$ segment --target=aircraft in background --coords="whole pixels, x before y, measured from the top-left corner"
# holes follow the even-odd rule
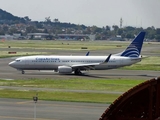
[[[95,70],[102,70],[113,69],[134,64],[141,61],[142,57],[141,55],[140,55],[144,39],[145,35],[145,32],[141,31],[138,35],[124,51],[120,53],[112,55],[111,54],[108,56],[87,56],[89,55],[87,52],[86,56],[57,56],[53,55],[47,56],[49,55],[39,56],[27,56],[18,58],[13,61],[9,63],[9,66],[21,71],[23,75],[25,72],[25,70],[53,70],[60,73],[66,74],[74,72],[76,75],[80,75],[83,73],[80,71]]]

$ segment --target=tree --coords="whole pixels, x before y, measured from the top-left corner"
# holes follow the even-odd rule
[[[35,23],[35,24],[38,29],[43,29],[43,24],[42,24],[38,22]]]
[[[8,34],[18,33],[18,30],[14,27],[12,28],[10,28],[8,32],[10,33]]]
[[[131,26],[127,26],[126,28],[125,26],[125,30],[129,32],[133,31],[132,32],[137,28]]]
[[[54,20],[52,20],[56,23],[60,21],[56,18]]]
[[[110,26],[107,25],[106,27],[106,31],[110,31],[110,29],[111,31]]]
[[[3,29],[4,31],[8,31],[9,29],[9,27],[8,26],[4,26]]]
[[[134,37],[131,33],[127,33],[125,37],[129,39],[130,39]]]
[[[45,17],[45,22],[50,23],[51,23],[50,15],[49,17]]]
[[[30,21],[32,20],[27,16],[26,17],[25,15],[24,20],[29,22]]]
[[[93,34],[100,33],[102,32],[102,29],[97,27],[98,26],[93,26],[92,25],[91,30]]]
[[[160,42],[160,35],[156,35],[156,37],[154,38],[158,39],[156,40]]]
[[[122,29],[118,29],[117,33],[118,35],[122,35],[123,31]]]
[[[37,30],[34,26],[30,26],[26,28],[26,32],[29,33],[33,33],[37,32]]]
[[[116,35],[119,28],[117,25],[114,25],[112,26],[113,30],[113,35],[115,36]]]
[[[92,28],[88,27],[83,31],[83,34],[92,34],[91,29]]]
[[[157,28],[156,30],[156,34],[160,35],[160,28]]]
[[[112,27],[115,32],[120,28],[116,25],[113,25]]]
[[[146,37],[146,38],[150,39],[154,39],[155,38],[155,34],[156,32],[154,27],[152,26],[153,27],[148,27],[146,30],[146,34],[147,32]]]

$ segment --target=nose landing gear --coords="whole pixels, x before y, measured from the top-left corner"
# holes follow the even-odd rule
[[[23,74],[25,74],[25,71],[23,70],[20,72]]]

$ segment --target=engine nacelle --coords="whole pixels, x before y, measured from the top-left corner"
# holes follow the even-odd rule
[[[59,66],[58,69],[59,73],[71,73],[72,72],[72,68],[68,66]]]

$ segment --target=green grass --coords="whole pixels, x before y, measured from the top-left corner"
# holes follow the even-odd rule
[[[4,89],[6,90],[0,90],[0,97],[3,98],[14,98],[18,99],[16,98],[25,99],[32,99],[34,95],[35,96],[38,92],[38,99],[41,100],[59,101],[63,101],[78,102],[84,102],[101,103],[109,103],[113,102],[117,97],[118,99],[119,94],[110,94],[94,93],[82,93],[66,92],[46,92],[38,91],[40,92],[34,91],[20,91],[12,90],[8,90]]]
[[[0,54],[0,58],[12,57],[21,56],[35,55],[41,55],[48,54],[50,53],[42,52],[19,52],[21,51],[17,52],[15,53],[17,54],[8,54],[8,51],[1,51]]]
[[[121,68],[121,69],[134,70],[149,70],[160,71],[160,57],[147,57],[149,58],[142,59],[142,61],[138,63],[131,66],[129,66]]]
[[[106,103],[110,103],[114,101],[120,94],[115,92],[124,92],[136,85],[143,82],[145,80],[141,80],[117,79],[104,80],[100,79],[95,80],[87,79],[76,79],[62,80],[46,79],[42,80],[36,79],[31,79],[29,80],[9,80],[11,81],[5,80],[0,80],[0,86],[8,86],[8,89],[2,89],[0,91],[0,97],[3,98],[15,98],[32,99],[33,96],[37,93],[38,93],[39,99],[43,100],[47,100],[66,101],[83,102],[87,102]],[[37,91],[29,90],[25,90],[25,87],[39,88],[43,88],[58,89],[62,91],[58,91],[40,90],[41,91],[35,90]],[[23,90],[13,90],[9,89],[12,86],[16,86],[23,87]],[[76,92],[71,92],[66,90],[91,90],[94,92],[80,92],[82,91]],[[96,93],[94,93],[95,89],[96,91],[101,91],[105,92],[106,90],[106,93],[100,93],[102,92]],[[111,93],[114,92],[116,93]]]
[[[94,80],[88,79],[78,79],[60,80],[54,80],[46,79],[42,80],[38,79],[32,79],[30,80],[16,80],[10,81],[4,80],[0,80],[0,85],[3,86],[14,86],[29,87],[46,88],[63,89],[80,90],[95,90],[112,91],[119,91],[123,92],[142,82],[145,80],[138,80],[120,79],[114,79],[108,80],[98,79]]]
[[[117,45],[122,47],[122,48],[126,46],[128,44],[124,43],[117,42],[115,43],[116,42],[99,41],[83,41],[85,42],[77,41],[60,41],[62,40],[56,41],[47,41],[31,40],[26,40],[20,41],[12,40],[14,41],[10,41],[0,42],[0,47],[3,48],[8,48],[8,46],[11,46],[11,48],[24,48],[45,49],[56,49],[73,50],[81,50],[82,47],[87,47],[88,50],[98,50],[113,49],[117,48]]]
[[[37,52],[23,52],[23,48],[24,49],[26,48],[31,50],[34,51],[37,49],[53,49],[53,51],[56,50],[90,50],[105,50],[119,48],[124,48],[126,45],[126,43],[122,43],[118,42],[118,43],[113,42],[109,42],[109,43],[105,41],[86,41],[83,42],[79,41],[64,41],[58,40],[60,41],[55,41],[31,40],[7,40],[3,42],[1,40],[0,44],[0,48],[6,48],[5,50],[0,52],[0,58],[11,57],[18,56],[35,55],[47,54],[51,54],[53,53]],[[15,54],[8,54],[9,51],[13,51],[14,49],[15,48],[21,49],[20,50]],[[88,49],[82,49],[82,47],[86,47]],[[122,47],[117,47],[117,45],[119,45]],[[8,48],[9,45],[12,48]],[[7,52],[6,50],[7,48],[8,50]],[[21,50],[21,53],[20,51]]]

